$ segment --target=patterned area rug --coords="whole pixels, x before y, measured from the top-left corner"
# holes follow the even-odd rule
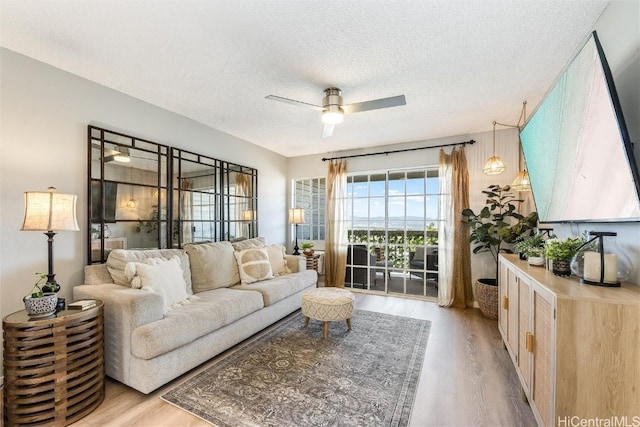
[[[329,339],[323,340],[322,322],[312,320],[307,328],[303,328],[304,316],[298,311],[235,347],[205,370],[163,395],[163,399],[219,427],[246,426],[403,426],[408,424],[430,329],[429,321],[356,310],[352,318],[353,331],[348,332],[346,322],[330,322]]]

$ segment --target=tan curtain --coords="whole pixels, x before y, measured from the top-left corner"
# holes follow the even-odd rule
[[[244,221],[245,217],[243,212],[250,209],[249,201],[252,195],[251,192],[251,176],[244,173],[236,173],[235,178],[235,215],[236,219],[235,228],[236,228],[235,237],[245,236],[244,229],[245,224]]]
[[[469,228],[467,223],[462,221],[462,210],[469,206],[469,176],[464,147],[457,149],[453,149],[449,156],[441,148],[439,167],[441,201],[440,212],[441,220],[439,230],[439,279],[438,306],[473,307],[473,295],[471,279]]]
[[[346,189],[347,185],[346,170],[346,160],[335,160],[329,162],[326,186],[326,225],[325,248],[325,287],[344,287],[345,269],[346,269],[347,233],[345,221],[346,219]]]
[[[192,194],[189,190],[193,190],[193,181],[188,179],[182,179],[180,183],[181,190],[186,190],[182,193],[181,202],[181,217],[183,221],[182,224],[182,243],[189,243],[193,242],[192,226],[193,225],[191,221],[193,217],[192,212]]]

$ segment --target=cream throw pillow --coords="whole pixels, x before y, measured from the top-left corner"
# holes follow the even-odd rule
[[[267,246],[266,239],[262,237],[253,238],[234,242],[231,243],[235,251],[239,251],[252,248],[262,248]]]
[[[285,248],[281,245],[271,244],[266,247],[268,254],[269,261],[272,269],[273,275],[277,276],[285,274],[290,273],[290,271],[284,258],[285,254]]]
[[[266,248],[253,248],[234,252],[237,260],[238,267],[242,284],[247,284],[268,279],[273,278],[273,274],[269,260],[268,252]]]
[[[132,287],[154,292],[160,295],[163,301],[163,313],[165,314],[176,306],[183,305],[189,303],[187,291],[187,287],[180,264],[180,260],[177,255],[168,260],[157,258],[149,258],[142,262],[128,262],[125,268],[125,275],[130,281]]]
[[[230,242],[226,241],[202,244],[189,244],[184,246],[185,250],[189,256],[193,292],[196,293],[219,288],[232,286],[240,282],[237,262],[234,256],[234,249]]]
[[[130,280],[125,277],[125,268],[128,262],[143,262],[147,259],[152,258],[156,258],[168,260],[175,256],[180,257],[180,264],[187,287],[187,292],[190,296],[193,292],[189,258],[187,254],[184,250],[174,249],[133,250],[116,249],[110,253],[106,263],[109,272],[115,284],[131,287]]]

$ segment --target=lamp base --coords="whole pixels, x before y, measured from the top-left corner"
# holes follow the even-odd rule
[[[612,283],[598,282],[587,280],[581,278],[579,283],[597,286],[608,287],[621,287],[621,283],[620,282]]]
[[[294,251],[293,250],[292,255],[300,255],[299,248],[297,245],[293,247]]]
[[[61,287],[58,283],[54,281],[55,282],[48,282],[42,286],[42,291],[46,293],[56,293],[60,291]]]

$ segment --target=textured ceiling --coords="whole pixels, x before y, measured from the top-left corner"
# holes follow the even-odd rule
[[[191,1],[187,0],[88,1],[1,0],[0,41],[2,46],[187,117],[289,157],[411,141],[490,130],[494,121],[516,123],[524,98],[532,110],[587,37],[608,2],[587,0],[473,0],[401,1],[327,0],[314,2],[298,0]],[[345,104],[402,94],[406,95],[406,106],[347,115],[330,138],[322,138],[321,112],[264,99],[271,94],[320,105],[323,90],[331,85],[342,89]]]

